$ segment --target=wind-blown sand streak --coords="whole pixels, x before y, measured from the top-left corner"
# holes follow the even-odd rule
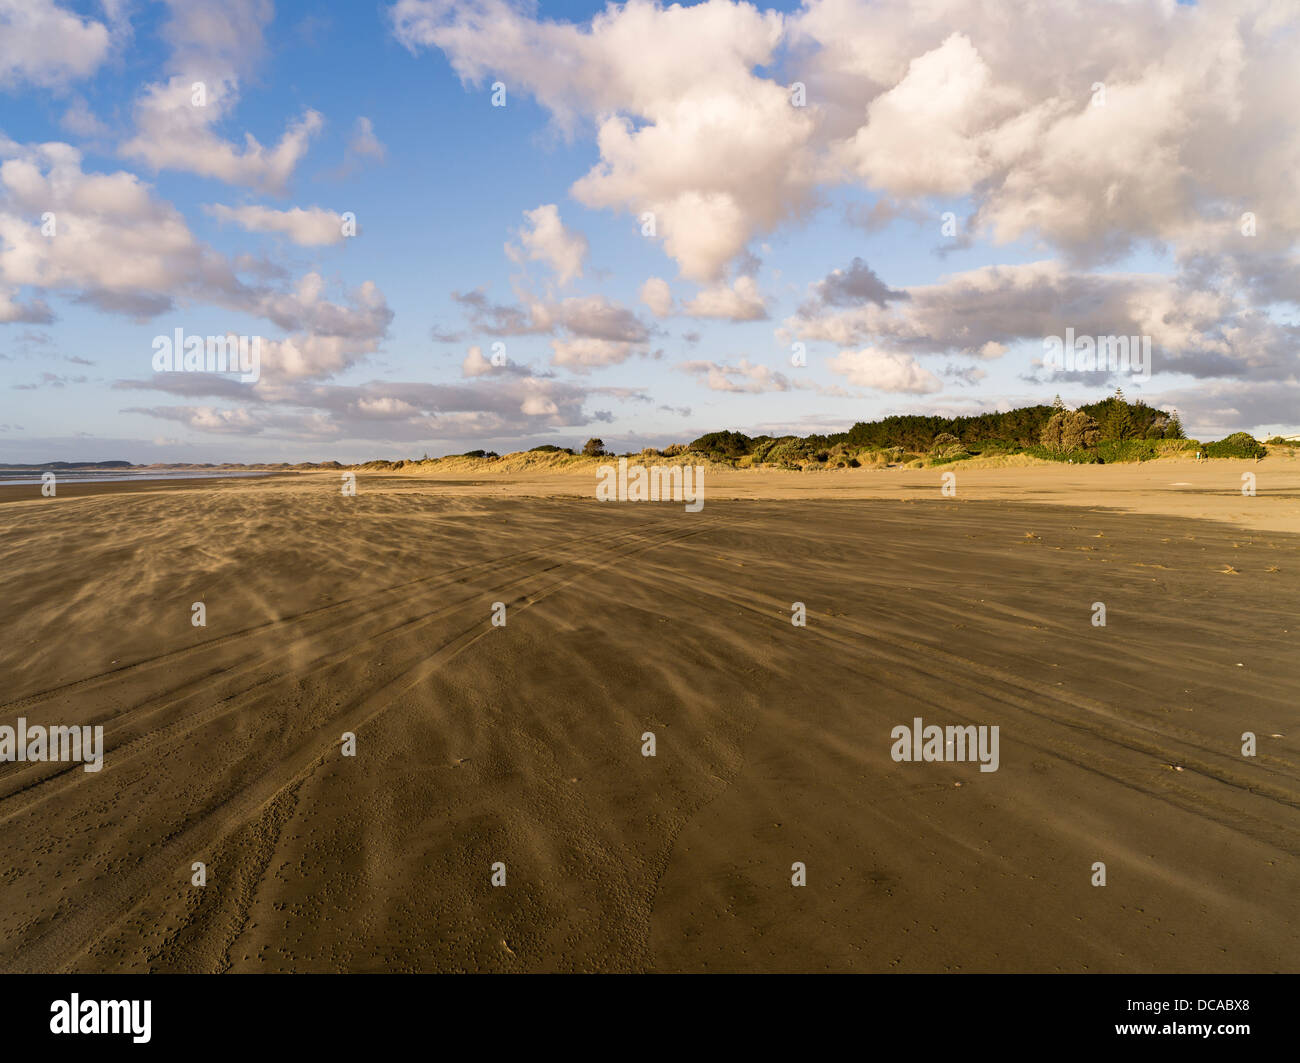
[[[716,498],[695,515],[674,504],[603,504],[576,495],[576,481],[460,484],[361,476],[357,498],[341,499],[334,477],[314,476],[9,504],[0,508],[0,553],[8,576],[0,654],[9,677],[0,722],[103,723],[108,751],[100,774],[61,764],[0,764],[0,821],[10,858],[0,886],[4,933],[4,970],[1297,970],[1300,936],[1290,917],[1300,882],[1300,757],[1293,732],[1299,683],[1290,627],[1300,605],[1300,535],[1176,516],[906,492],[899,498]],[[918,716],[928,722],[1001,726],[1001,767],[893,762],[889,730]],[[1286,520],[1285,498],[1258,508],[1268,524]],[[338,755],[343,730],[357,732],[358,757]],[[807,863],[809,886],[790,886],[791,862]],[[190,626],[190,604],[205,601],[209,627]],[[792,602],[808,603],[808,627],[791,627]],[[208,885],[189,885],[193,860],[208,863]],[[1108,627],[1089,624],[1093,601],[1107,602]],[[491,602],[507,603],[507,627],[490,626]],[[1259,756],[1240,756],[1245,730],[1259,735]],[[640,756],[642,732],[657,734],[658,756]],[[507,887],[488,885],[496,860],[508,865]],[[1108,885],[1088,884],[1096,860],[1107,863]]]

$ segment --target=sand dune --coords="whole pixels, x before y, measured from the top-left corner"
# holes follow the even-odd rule
[[[1300,888],[1300,760],[1294,618],[1300,613],[1300,471],[1275,458],[1257,465],[1158,463],[1137,467],[958,470],[958,497],[940,497],[937,470],[808,474],[709,473],[707,505],[595,503],[589,476],[360,476],[356,498],[340,497],[337,474],[12,499],[0,508],[0,549],[5,571],[2,723],[103,725],[107,750],[100,773],[72,764],[0,763],[0,811],[9,859],[0,882],[0,969],[11,971],[659,970],[1058,971],[1264,971],[1300,969],[1300,933],[1291,917]],[[1000,767],[893,761],[891,728],[924,722],[1000,727]],[[1240,470],[1257,471],[1259,495],[1240,495]],[[1241,756],[1243,731],[1258,735],[1258,756]],[[357,756],[340,755],[342,733],[356,733]],[[792,603],[806,603],[807,627],[791,625]],[[191,885],[193,862],[206,863],[207,885]],[[793,863],[806,864],[807,886],[791,886]],[[1107,885],[1090,885],[1095,861],[1106,863]],[[191,626],[192,604],[202,601],[208,626]],[[643,733],[656,735],[657,756],[642,757]],[[506,864],[506,886],[489,883],[495,862]],[[1097,601],[1107,605],[1107,627],[1090,622]],[[491,625],[494,602],[506,605],[506,626]]]

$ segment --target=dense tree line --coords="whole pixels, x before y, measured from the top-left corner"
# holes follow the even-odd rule
[[[770,450],[773,443],[793,444],[799,452],[819,452],[841,445],[850,450],[898,448],[906,452],[924,454],[933,451],[937,441],[949,450],[957,444],[972,450],[1016,450],[1040,445],[1052,416],[1066,409],[1058,397],[1054,404],[1025,407],[1002,412],[952,418],[920,415],[896,415],[876,421],[856,423],[848,432],[800,437],[750,437],[735,431],[710,432],[690,443],[691,450],[730,460]],[[1096,403],[1080,406],[1079,411],[1096,422],[1097,436],[1089,435],[1089,443],[1185,438],[1177,414],[1156,409],[1140,401],[1130,404],[1118,390],[1115,395]]]

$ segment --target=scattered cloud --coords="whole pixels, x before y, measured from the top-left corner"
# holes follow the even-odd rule
[[[231,77],[195,82],[190,75],[176,75],[167,81],[150,86],[137,101],[135,112],[136,132],[121,148],[123,156],[143,162],[156,171],[173,170],[219,179],[229,184],[254,188],[272,194],[283,194],[294,171],[306,152],[312,138],[323,128],[324,120],[318,112],[309,109],[289,125],[274,147],[265,147],[249,133],[240,146],[220,137],[212,130],[238,103],[238,82]],[[193,102],[201,91],[204,102],[201,106]]]
[[[921,366],[911,356],[867,348],[857,351],[842,351],[827,362],[830,371],[845,378],[854,385],[880,391],[919,394],[938,392],[943,389],[942,381],[933,373]]]
[[[766,366],[753,364],[744,358],[735,365],[699,360],[680,363],[676,368],[684,372],[697,376],[711,390],[725,392],[754,394],[787,391],[800,386],[785,375]]]
[[[562,223],[556,204],[545,204],[523,213],[528,223],[516,233],[521,246],[506,242],[505,249],[507,256],[518,263],[528,260],[541,260],[555,272],[559,284],[563,286],[582,275],[584,262],[589,250],[588,241],[583,235],[566,228]]]
[[[670,286],[664,279],[657,277],[651,277],[644,282],[639,291],[639,296],[643,304],[647,306],[656,317],[663,318],[669,316],[673,313],[673,297]]]
[[[60,126],[69,133],[82,138],[106,138],[111,130],[93,114],[84,98],[76,96],[60,119]]]
[[[236,207],[212,203],[204,209],[223,222],[233,223],[250,232],[278,233],[286,236],[297,245],[306,247],[325,246],[340,243],[344,238],[341,214],[318,207],[302,208],[298,206],[284,211],[255,205]]]
[[[765,301],[758,289],[756,281],[751,276],[739,276],[732,286],[720,285],[704,289],[684,305],[684,312],[690,316],[698,318],[713,318],[734,321],[750,321],[766,319],[768,315]]]
[[[352,136],[348,145],[348,151],[353,157],[373,159],[378,162],[384,161],[386,154],[386,148],[375,135],[372,122],[368,117],[362,116],[357,118],[354,124]]]
[[[92,75],[107,58],[110,47],[110,31],[104,23],[77,14],[52,0],[0,0],[0,88],[13,88],[25,83],[44,88],[56,89]]]

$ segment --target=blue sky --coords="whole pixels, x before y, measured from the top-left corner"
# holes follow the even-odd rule
[[[348,461],[602,439],[620,449],[688,440],[708,430],[823,432],[895,412],[964,413],[1048,400],[1093,401],[1114,389],[1180,410],[1191,433],[1296,431],[1295,241],[1300,215],[1280,174],[1295,155],[1296,16],[1247,1],[1207,11],[1152,2],[1032,11],[1014,28],[961,1],[930,23],[901,3],[614,5],[401,0],[397,5],[78,3],[32,0],[0,14],[0,460]],[[261,337],[261,379],[153,371],[153,341],[181,327],[186,334]],[[1151,379],[1106,370],[1056,376],[1040,365],[1046,335],[1150,335],[1154,352]],[[1084,39],[1097,43],[1043,53],[1016,41]],[[343,211],[356,214],[356,236],[330,234]],[[668,307],[643,294],[651,277],[672,297]],[[643,206],[656,207],[656,235],[642,235]],[[200,79],[212,96],[196,108],[189,88]],[[794,107],[788,86],[802,79],[807,103]],[[807,365],[790,364],[793,343],[805,343]],[[944,212],[953,212],[960,237],[943,235]],[[495,81],[506,85],[506,106],[491,106]]]

